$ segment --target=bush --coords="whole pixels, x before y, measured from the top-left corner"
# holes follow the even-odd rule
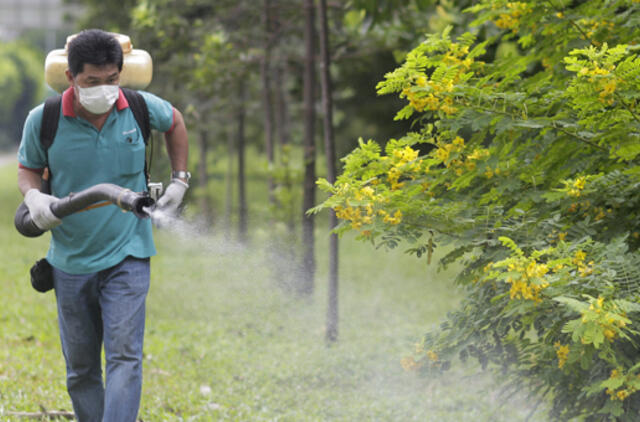
[[[403,240],[412,243],[410,251],[429,260],[437,244],[450,243],[454,245],[439,265],[461,262],[464,267],[456,281],[466,289],[467,298],[457,311],[449,315],[438,331],[426,334],[423,347],[404,364],[423,373],[446,370],[452,359],[474,357],[485,367],[500,368],[505,382],[528,387],[533,393],[553,399],[550,417],[559,421],[581,416],[585,421],[624,420],[640,411],[640,377],[638,324],[640,320],[640,238],[638,192],[640,184],[640,116],[637,105],[640,94],[640,62],[635,44],[639,31],[640,1],[594,1],[484,1],[466,10],[476,16],[472,31],[451,40],[449,30],[431,35],[408,55],[403,64],[377,85],[379,94],[395,93],[408,102],[395,119],[415,118],[416,131],[387,143],[384,153],[375,141],[360,141],[360,146],[344,158],[345,171],[333,186],[321,180],[319,184],[333,195],[314,211],[331,206],[343,221],[337,231],[358,230],[361,239],[394,248]]]

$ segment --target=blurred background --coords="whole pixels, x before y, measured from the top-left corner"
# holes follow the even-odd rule
[[[312,181],[326,174],[323,142],[325,110],[322,103],[320,76],[322,68],[319,46],[321,23],[314,3],[289,0],[237,1],[171,0],[0,0],[0,84],[3,100],[0,104],[0,150],[12,155],[19,144],[24,120],[30,110],[55,92],[44,83],[44,59],[50,51],[64,48],[67,36],[86,28],[98,28],[130,36],[134,48],[149,51],[153,60],[153,80],[147,90],[169,100],[186,115],[192,149],[190,168],[194,176],[189,198],[190,212],[209,228],[216,224],[245,241],[252,221],[275,223],[292,237],[304,218],[303,209],[318,202]],[[389,139],[402,136],[410,129],[410,122],[393,120],[394,113],[401,107],[399,98],[376,95],[376,84],[403,59],[405,54],[427,33],[462,24],[461,10],[466,2],[418,0],[354,1],[325,3],[331,84],[332,112],[331,120],[337,157],[345,156],[357,143],[358,138],[374,139],[384,144]],[[167,164],[160,135],[156,137],[152,163],[152,176],[160,179],[167,175]]]

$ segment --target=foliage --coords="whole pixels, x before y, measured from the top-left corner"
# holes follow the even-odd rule
[[[379,246],[396,247],[403,239],[413,244],[409,251],[430,260],[437,243],[453,243],[453,249],[439,262],[443,267],[457,260],[465,266],[456,279],[468,291],[465,303],[444,322],[440,330],[428,334],[415,366],[426,373],[446,369],[453,358],[476,357],[482,364],[502,368],[507,383],[527,386],[532,392],[553,398],[552,418],[563,421],[577,416],[585,421],[618,420],[640,412],[640,398],[637,359],[639,349],[640,235],[638,207],[640,114],[637,107],[640,90],[640,60],[635,42],[639,34],[640,4],[636,1],[484,1],[479,1],[465,11],[473,17],[471,32],[452,37],[450,28],[430,36],[408,54],[402,64],[377,85],[379,94],[396,94],[407,103],[396,115],[396,119],[414,119],[414,132],[388,142],[384,151],[373,141],[360,141],[360,146],[344,158],[345,171],[333,186],[322,180],[318,184],[333,195],[314,212],[331,206],[342,220],[338,232],[357,230],[360,238]]]
[[[79,30],[90,28],[99,28],[108,31],[119,33],[127,34],[131,26],[132,20],[132,11],[138,2],[137,0],[63,0],[64,3],[82,8],[83,13],[78,17],[75,23]],[[135,43],[137,39],[131,39]],[[136,44],[134,48],[139,48]]]

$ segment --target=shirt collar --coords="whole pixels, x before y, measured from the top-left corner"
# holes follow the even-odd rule
[[[62,95],[62,109],[64,117],[77,117],[75,112],[73,108],[73,102],[75,97],[75,93],[73,87],[70,87],[64,91]],[[115,105],[117,110],[120,111],[124,109],[129,107],[129,104],[122,90],[123,89],[119,89],[119,95],[116,101]]]

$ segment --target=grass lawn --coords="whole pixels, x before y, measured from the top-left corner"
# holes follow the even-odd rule
[[[424,379],[402,369],[399,361],[411,352],[422,333],[435,326],[459,301],[461,294],[451,284],[451,274],[436,272],[434,267],[398,251],[384,252],[345,237],[341,242],[339,342],[329,347],[324,342],[324,323],[326,308],[326,233],[322,224],[318,224],[318,272],[315,295],[307,299],[299,299],[282,288],[281,280],[295,277],[286,265],[275,265],[282,259],[266,230],[256,230],[251,246],[244,249],[225,241],[223,236],[160,231],[155,234],[159,254],[152,259],[152,285],[147,304],[143,399],[139,417],[145,421],[507,421],[524,421],[532,408],[523,398],[502,397],[488,375],[477,375],[475,368],[454,369],[438,379]],[[36,293],[28,283],[28,268],[47,251],[48,235],[35,239],[22,238],[13,227],[12,218],[20,199],[15,183],[15,166],[0,167],[0,323],[0,421],[19,420],[9,412],[71,409],[65,387],[63,358],[59,346],[54,295]],[[530,421],[544,419],[539,411]]]

